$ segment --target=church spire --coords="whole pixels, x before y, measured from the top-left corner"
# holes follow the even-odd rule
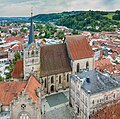
[[[34,39],[34,29],[32,17],[33,15],[33,10],[31,8],[31,12],[30,25],[30,31],[29,35],[28,46],[32,43],[35,42]]]

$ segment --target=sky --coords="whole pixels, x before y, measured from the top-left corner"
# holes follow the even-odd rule
[[[0,0],[0,16],[30,16],[30,11],[32,6],[34,13],[34,15],[48,13],[53,13],[67,11],[72,11],[89,10],[99,10],[103,11],[104,10],[111,11],[120,9],[120,0]]]

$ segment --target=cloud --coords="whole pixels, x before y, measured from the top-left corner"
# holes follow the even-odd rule
[[[30,10],[32,6],[34,10],[34,14],[47,13],[57,12],[79,10],[111,10],[109,11],[120,9],[120,0],[0,0],[0,8],[1,8],[0,12],[0,16],[29,16],[30,14]]]

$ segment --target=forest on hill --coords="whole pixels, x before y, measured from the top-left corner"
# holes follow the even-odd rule
[[[78,11],[66,12],[58,13],[44,14],[40,14],[33,17],[35,21],[41,21],[42,23],[51,22],[55,23],[56,25],[65,26],[74,30],[74,29],[77,30],[82,30],[82,31],[84,30],[96,32],[97,31],[114,31],[119,28],[120,28],[120,11],[118,11],[118,10],[114,12],[98,11],[94,11],[88,10],[90,11]]]

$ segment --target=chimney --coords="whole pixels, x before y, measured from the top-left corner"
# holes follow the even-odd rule
[[[90,78],[88,76],[86,79],[87,84],[88,83],[90,83]]]

